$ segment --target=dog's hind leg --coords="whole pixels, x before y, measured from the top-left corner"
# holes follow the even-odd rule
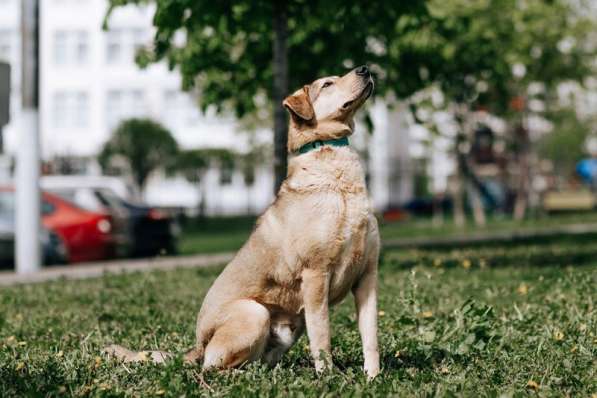
[[[225,321],[218,325],[204,351],[203,369],[216,368],[222,369],[236,367],[244,363],[260,359],[265,349],[270,331],[270,314],[267,308],[253,300],[239,300],[226,306],[227,315]]]

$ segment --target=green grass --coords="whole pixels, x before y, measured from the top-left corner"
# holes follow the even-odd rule
[[[597,212],[577,214],[565,214],[532,218],[521,221],[517,221],[507,218],[502,219],[496,218],[491,219],[485,227],[477,227],[470,223],[463,228],[458,228],[452,222],[447,222],[442,226],[434,226],[431,220],[414,218],[406,221],[387,223],[380,222],[381,234],[385,240],[401,239],[402,238],[439,237],[459,235],[474,235],[480,233],[511,231],[535,230],[579,223],[597,223]],[[255,217],[210,218],[199,221],[191,221],[183,229],[179,243],[180,254],[192,254],[226,252],[238,250],[247,239],[253,229]]]
[[[210,218],[199,220],[191,220],[183,229],[182,235],[179,240],[179,250],[181,254],[215,253],[233,251],[238,250],[247,239],[253,228],[255,221],[255,217],[248,216],[248,217]]]
[[[100,347],[115,342],[139,349],[159,348],[181,353],[193,345],[195,317],[203,296],[221,268],[176,270],[106,277],[83,281],[60,281],[36,285],[0,289],[0,391],[2,396],[74,395],[79,396],[154,396],[162,394],[168,396],[339,396],[503,396],[589,396],[597,392],[595,293],[597,266],[595,259],[582,267],[562,259],[543,264],[539,256],[543,250],[545,258],[558,251],[571,254],[577,250],[597,256],[597,243],[567,244],[523,247],[482,247],[472,250],[385,252],[380,274],[380,345],[383,369],[381,375],[369,384],[361,372],[362,356],[352,302],[349,298],[332,312],[334,371],[320,376],[316,375],[310,362],[306,338],[302,338],[275,370],[256,363],[239,370],[206,373],[203,377],[208,387],[197,382],[197,369],[183,365],[179,358],[163,366],[149,364],[123,365],[100,355]]]

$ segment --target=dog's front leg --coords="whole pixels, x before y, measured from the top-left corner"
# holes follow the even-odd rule
[[[369,263],[365,273],[353,289],[357,311],[359,331],[361,335],[364,359],[364,369],[370,379],[374,378],[380,372],[380,364],[378,348],[377,329],[377,265],[378,255],[375,254]]]
[[[328,297],[329,293],[329,272],[321,270],[308,268],[302,272],[302,294],[304,305],[306,327],[310,345],[310,351],[315,363],[316,372],[320,372],[327,368],[331,368],[332,364],[331,359],[331,351]]]

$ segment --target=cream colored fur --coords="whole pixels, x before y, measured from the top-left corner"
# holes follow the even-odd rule
[[[306,329],[316,370],[321,371],[331,365],[329,306],[340,302],[350,291],[354,294],[364,355],[364,368],[370,378],[379,373],[376,297],[379,244],[378,226],[370,206],[362,167],[357,153],[349,147],[324,146],[307,153],[292,157],[289,163],[288,174],[274,202],[260,218],[251,237],[215,281],[206,296],[197,318],[196,345],[186,356],[187,361],[202,362],[203,368],[229,368],[260,359],[274,365]],[[352,134],[354,114],[370,95],[373,85],[371,78],[353,71],[342,77],[332,77],[320,79],[298,91],[284,101],[291,115],[289,134],[289,151],[293,152],[306,143],[345,136]],[[164,352],[133,352],[119,346],[109,346],[106,351],[126,361],[151,359],[160,363],[171,355]]]

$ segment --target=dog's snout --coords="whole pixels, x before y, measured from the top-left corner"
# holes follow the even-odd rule
[[[355,73],[359,76],[368,77],[370,74],[368,67],[365,65],[361,65],[363,66],[360,66],[355,69]]]

